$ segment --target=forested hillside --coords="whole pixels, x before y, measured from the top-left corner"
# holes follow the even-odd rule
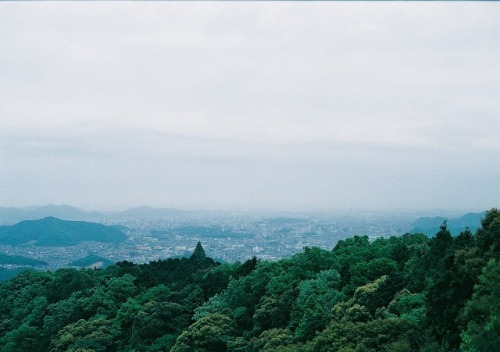
[[[75,245],[84,241],[92,241],[110,243],[118,243],[126,240],[126,237],[118,227],[112,226],[108,226],[96,223],[80,221],[67,221],[52,217],[35,220],[26,220],[11,226],[0,226],[0,244],[17,245],[29,244],[39,246],[66,246]]]
[[[220,264],[207,257],[200,243],[190,258],[170,259],[139,265],[128,262],[121,262],[101,270],[60,269],[55,272],[26,271],[0,285],[0,350],[5,351],[111,351],[344,351],[498,351],[500,341],[500,212],[493,208],[484,217],[476,233],[466,231],[453,238],[444,223],[436,236],[429,238],[422,234],[406,234],[400,237],[381,238],[370,242],[366,236],[357,236],[341,241],[331,250],[308,248],[293,257],[274,262],[252,259],[242,263]]]

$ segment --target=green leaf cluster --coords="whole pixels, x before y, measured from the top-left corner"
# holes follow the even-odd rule
[[[174,351],[219,351],[224,352],[287,351],[496,351],[500,345],[500,212],[493,208],[484,217],[480,227],[474,234],[467,230],[455,237],[451,235],[444,222],[436,235],[431,238],[421,234],[409,234],[370,241],[367,236],[356,236],[339,242],[333,249],[307,248],[292,257],[272,262],[253,258],[245,262],[220,264],[207,257],[200,242],[191,257],[162,260],[140,265],[124,261],[99,270],[67,268],[51,272],[27,270],[0,285],[0,351],[104,351],[109,352]]]

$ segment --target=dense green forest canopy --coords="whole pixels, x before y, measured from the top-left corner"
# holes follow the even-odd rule
[[[467,230],[453,238],[444,223],[433,238],[420,234],[412,234],[369,241],[367,236],[356,236],[339,242],[333,249],[307,248],[292,257],[273,262],[253,258],[243,263],[218,263],[207,257],[200,242],[190,258],[167,259],[139,265],[124,261],[101,270],[81,269],[61,269],[54,272],[26,271],[0,285],[0,350],[5,351],[71,351],[76,352],[113,351],[293,351],[498,351],[500,341],[500,212],[492,208],[485,215],[478,230],[473,233]]]

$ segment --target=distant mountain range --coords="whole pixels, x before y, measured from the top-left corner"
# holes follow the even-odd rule
[[[0,207],[0,224],[13,224],[25,220],[33,220],[48,217],[53,217],[66,220],[74,220],[93,221],[100,222],[106,219],[125,219],[132,218],[139,219],[166,218],[184,216],[195,213],[193,212],[170,208],[155,208],[146,206],[136,207],[124,211],[116,212],[109,212],[105,213],[96,211],[85,211],[69,205],[48,205],[44,206],[16,208],[11,207],[7,208]]]
[[[112,226],[106,226],[101,224],[81,221],[67,221],[52,217],[47,217],[39,220],[26,220],[14,225],[8,226],[0,226],[0,243],[12,245],[58,246],[68,246],[75,245],[84,241],[92,241],[110,243],[118,243],[127,239],[124,234],[119,228]]]
[[[43,206],[38,206],[18,208],[4,208],[0,207],[0,223],[11,224],[24,220],[30,220],[39,219],[47,217],[54,217],[67,220],[75,220],[98,221],[106,217],[104,214],[96,211],[86,211],[67,205],[47,205]]]
[[[123,211],[112,212],[85,211],[69,205],[48,205],[44,206],[17,208],[4,208],[0,207],[0,224],[10,225],[26,220],[32,220],[50,217],[67,220],[76,220],[102,223],[107,220],[148,219],[158,219],[188,217],[196,216],[203,213],[199,211],[189,211],[172,208],[157,208],[146,206],[135,207]],[[409,224],[410,232],[415,233],[419,232],[431,236],[435,235],[438,231],[443,221],[447,220],[448,229],[454,236],[465,230],[466,225],[473,233],[480,225],[480,220],[484,216],[485,212],[479,213],[469,213],[457,218],[452,219],[440,216],[436,217],[421,217]],[[276,224],[294,222],[303,222],[309,220],[300,218],[270,218],[263,221],[272,224]]]
[[[180,216],[186,215],[192,212],[171,208],[155,208],[147,206],[141,206],[128,209],[124,211],[114,213],[109,216],[115,218],[139,218],[143,219],[154,218],[164,218]]]
[[[412,233],[422,233],[429,236],[435,235],[439,230],[444,221],[447,221],[447,229],[455,236],[464,231],[468,227],[473,234],[481,225],[481,220],[484,216],[487,211],[479,213],[468,213],[458,218],[452,219],[441,217],[420,217],[411,224],[412,228],[409,232]]]

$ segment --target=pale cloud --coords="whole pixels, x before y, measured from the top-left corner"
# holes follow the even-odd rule
[[[339,208],[344,207],[419,208],[432,207],[477,208],[497,206],[500,201],[499,176],[500,54],[500,7],[492,3],[220,3],[8,3],[0,5],[0,162],[9,166],[0,172],[1,206],[59,202],[85,206],[127,206],[137,204],[189,207]]]

